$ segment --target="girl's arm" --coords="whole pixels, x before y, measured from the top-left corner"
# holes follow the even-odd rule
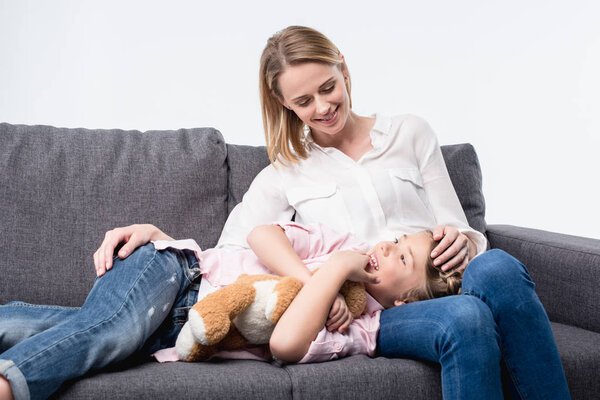
[[[248,243],[258,258],[268,269],[281,276],[292,276],[297,278],[304,284],[311,278],[312,274],[305,265],[294,249],[283,229],[279,226],[275,225],[262,225],[253,229],[246,239]],[[345,331],[353,320],[344,298],[338,293],[333,303],[330,305],[328,317],[326,324],[328,330],[332,331],[336,330],[341,333]]]
[[[290,276],[298,278],[304,284],[310,279],[312,274],[304,264],[293,248],[283,229],[279,226],[275,225],[262,225],[253,229],[247,237],[247,241],[253,251],[260,261],[269,269],[278,275],[283,276]]]
[[[367,255],[354,251],[336,251],[312,276],[305,284],[278,322],[270,339],[270,348],[273,355],[281,360],[289,362],[296,362],[302,359],[320,330],[324,327],[331,306],[343,283],[347,280],[375,283],[379,281],[374,275],[367,272],[364,267],[370,262]]]

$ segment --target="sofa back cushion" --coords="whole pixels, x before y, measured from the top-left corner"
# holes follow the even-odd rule
[[[193,237],[204,249],[215,245],[227,215],[227,181],[226,148],[222,135],[212,128],[169,131],[151,131],[95,130],[0,124],[0,276],[0,304],[12,300],[78,306],[82,304],[95,279],[92,255],[100,244],[106,230],[135,223],[152,223],[176,238]]]
[[[467,143],[441,146],[442,153],[448,169],[450,177],[465,213],[470,226],[485,234],[486,229],[485,214],[485,203],[482,188],[482,175],[477,155],[472,145]],[[228,144],[229,188],[229,199],[228,203],[229,211],[242,200],[243,195],[247,190],[252,180],[269,162],[265,146],[256,147]]]

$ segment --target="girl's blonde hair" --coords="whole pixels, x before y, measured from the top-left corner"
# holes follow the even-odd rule
[[[428,256],[427,264],[425,268],[426,272],[426,281],[423,287],[413,289],[407,293],[407,297],[406,302],[410,302],[426,300],[451,295],[459,294],[461,290],[463,273],[454,269],[444,272],[433,264],[433,259]],[[436,247],[439,241],[433,240],[433,235],[431,231],[426,231],[431,235],[432,243],[429,253]]]
[[[339,50],[326,36],[311,28],[300,26],[290,26],[270,37],[260,59],[259,86],[263,122],[268,153],[271,162],[278,161],[295,163],[307,157],[306,145],[304,139],[304,124],[295,112],[284,107],[279,100],[283,98],[278,82],[279,77],[286,67],[308,62],[314,62],[343,67],[343,59]],[[350,77],[348,76],[346,87],[350,97]]]

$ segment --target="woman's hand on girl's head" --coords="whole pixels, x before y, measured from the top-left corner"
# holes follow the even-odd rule
[[[105,272],[112,268],[114,251],[120,243],[124,243],[118,254],[119,258],[124,259],[133,252],[136,248],[146,244],[152,240],[173,240],[153,225],[147,224],[140,225],[136,224],[125,227],[117,228],[110,231],[106,232],[103,242],[93,256],[96,273],[98,277],[103,276]]]
[[[431,257],[434,261],[434,265],[441,268],[441,270],[445,272],[452,269],[456,269],[463,272],[470,260],[472,254],[476,254],[473,250],[474,246],[467,236],[451,226],[439,225],[433,230],[433,239],[440,242],[432,251]]]

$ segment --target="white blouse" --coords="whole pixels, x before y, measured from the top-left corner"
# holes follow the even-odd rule
[[[370,133],[373,149],[367,152],[356,162],[336,148],[322,148],[308,137],[308,158],[295,165],[269,165],[257,175],[243,199],[232,211],[226,222],[217,247],[248,247],[246,237],[255,226],[280,221],[290,221],[295,214],[295,221],[302,224],[321,223],[339,232],[349,232],[372,245],[383,240],[392,240],[396,236],[433,228],[437,225],[453,226],[468,236],[477,245],[478,255],[485,251],[487,243],[483,234],[469,227],[467,221],[449,177],[436,136],[428,124],[421,118],[411,115],[401,115],[390,118],[377,114],[375,123]]]

